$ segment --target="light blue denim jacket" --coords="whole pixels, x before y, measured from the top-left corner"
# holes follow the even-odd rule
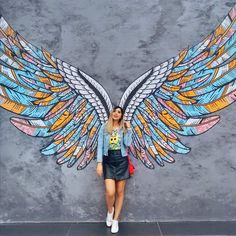
[[[109,142],[110,134],[108,133],[104,130],[105,124],[105,122],[100,128],[98,137],[97,156],[97,162],[102,162],[103,160],[103,155],[109,156],[108,155]],[[124,129],[119,129],[119,131],[121,138],[121,155],[123,156],[127,156],[127,147],[131,145],[132,141],[132,129],[130,128],[131,129],[127,129],[127,131],[124,135],[123,130]]]

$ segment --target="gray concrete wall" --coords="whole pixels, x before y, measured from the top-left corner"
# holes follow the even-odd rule
[[[146,1],[140,0],[66,0],[14,0],[8,1],[0,0],[0,10],[5,19],[24,37],[30,42],[39,47],[44,47],[57,57],[81,69],[94,77],[103,85],[110,95],[113,101],[118,101],[125,89],[133,80],[153,66],[177,54],[181,49],[198,43],[220,23],[233,5],[234,0],[150,0]],[[193,138],[183,139],[192,149],[190,154],[183,156],[176,156],[176,163],[162,168],[158,167],[153,171],[145,168],[142,164],[135,161],[136,171],[135,177],[128,181],[125,200],[121,220],[126,221],[187,220],[225,220],[236,219],[236,145],[236,122],[235,117],[236,105],[235,104],[220,112],[221,122],[207,133]],[[96,162],[91,163],[85,170],[77,172],[75,168],[69,169],[64,166],[58,166],[53,158],[47,158],[41,155],[39,149],[51,140],[29,137],[19,131],[9,123],[9,118],[14,115],[0,108],[0,222],[30,221],[104,221],[105,212],[104,186],[102,179],[97,177],[95,172]]]

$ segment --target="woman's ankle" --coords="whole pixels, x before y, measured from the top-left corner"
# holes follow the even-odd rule
[[[113,207],[112,205],[111,210],[108,209],[109,214],[111,214],[113,211]]]

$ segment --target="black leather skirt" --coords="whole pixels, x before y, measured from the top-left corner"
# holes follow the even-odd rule
[[[103,155],[103,173],[104,179],[108,179],[121,180],[130,178],[129,170],[128,165],[128,157],[126,156],[122,156],[121,154],[121,150],[108,150],[108,156]]]

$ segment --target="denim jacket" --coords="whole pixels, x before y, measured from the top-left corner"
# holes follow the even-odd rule
[[[100,128],[98,137],[97,156],[97,162],[102,162],[103,160],[103,155],[109,156],[108,155],[109,142],[110,134],[108,133],[104,130],[105,124],[105,122]],[[132,142],[132,129],[130,128],[131,129],[127,129],[127,131],[124,135],[123,130],[124,129],[119,129],[119,133],[121,136],[121,155],[123,156],[127,156],[127,149],[126,147],[130,146]]]

